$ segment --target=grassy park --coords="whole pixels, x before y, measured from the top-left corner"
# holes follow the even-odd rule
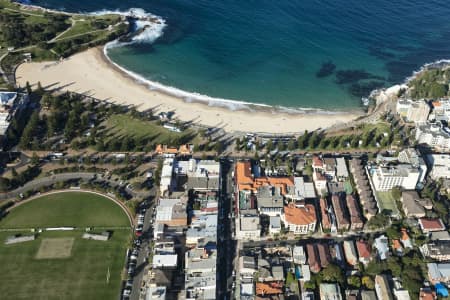
[[[83,231],[45,231],[36,234],[36,240],[9,245],[3,244],[7,237],[18,234],[31,235],[30,231],[24,229],[15,231],[0,231],[0,264],[2,268],[0,275],[0,294],[3,299],[116,299],[120,292],[121,273],[123,268],[126,249],[130,236],[130,229],[114,229],[110,239],[106,241],[87,240],[82,238]],[[129,226],[128,218],[118,205],[107,199],[93,194],[75,192],[71,193],[60,193],[39,198],[16,208],[0,222],[0,227],[25,227],[34,226],[38,227],[55,226],[104,226],[108,227],[123,226]]]
[[[23,204],[12,210],[9,215],[0,222],[0,228],[33,228],[70,226],[77,227],[105,227],[130,226],[128,219],[120,206],[108,199],[96,194],[77,192],[66,192],[48,195]]]

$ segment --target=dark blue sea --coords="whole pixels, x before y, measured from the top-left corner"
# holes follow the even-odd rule
[[[88,0],[34,0],[32,4],[74,12],[91,12],[105,10],[126,11],[131,8],[141,8],[164,19],[166,23],[161,36],[155,41],[143,39],[127,46],[111,48],[108,52],[111,59],[120,65],[150,80],[191,92],[221,98],[295,108],[320,108],[332,110],[349,110],[361,107],[361,97],[368,95],[372,89],[399,83],[425,63],[450,58],[450,1],[439,0],[288,0],[220,0]]]

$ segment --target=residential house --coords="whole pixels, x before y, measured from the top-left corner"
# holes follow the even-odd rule
[[[427,209],[432,209],[432,202],[428,199],[421,199],[416,191],[403,191],[401,197],[402,207],[406,217],[411,218],[422,218],[426,216],[425,207],[426,205]]]
[[[359,258],[359,261],[365,265],[367,265],[371,260],[371,251],[369,245],[366,241],[360,240],[358,241],[356,241],[356,246]]]
[[[304,247],[299,245],[295,245],[293,248],[293,260],[295,264],[305,264],[306,262],[306,256],[305,252]]]
[[[427,264],[428,272],[428,279],[434,284],[439,282],[450,283],[450,263],[429,263]]]
[[[388,239],[385,235],[382,235],[380,236],[374,240],[374,247],[376,248],[378,255],[381,260],[386,260],[388,256],[389,252]]]
[[[347,263],[352,266],[356,266],[358,263],[358,259],[354,243],[352,240],[347,240],[343,242],[343,246],[344,252],[346,259]]]
[[[319,257],[316,246],[313,244],[307,244],[306,247],[308,258],[308,264],[312,273],[317,273],[321,270],[321,266]]]
[[[427,233],[435,231],[442,231],[446,229],[441,219],[437,218],[420,218],[419,221],[419,225],[422,231],[422,232]]]
[[[421,249],[423,255],[437,261],[449,261],[450,259],[450,241],[448,240],[435,240],[424,244],[420,249]]]
[[[350,217],[351,229],[354,230],[360,230],[364,227],[364,222],[360,212],[360,208],[358,203],[353,195],[347,195],[346,198],[346,202]]]
[[[327,202],[328,201],[324,198],[320,198],[319,203],[320,204],[321,220],[322,230],[326,231],[331,230],[332,225],[331,222],[331,218],[329,212],[329,208]]]
[[[320,263],[322,268],[326,268],[330,263],[331,262],[331,258],[330,251],[328,245],[320,243],[318,243],[317,246],[317,250],[319,255]]]
[[[292,202],[288,205],[284,207],[284,213],[281,217],[285,225],[289,230],[295,234],[306,234],[314,232],[316,226],[317,220],[316,216],[315,207],[310,204],[300,207],[296,207]]]
[[[390,288],[387,275],[376,275],[375,278],[375,289],[378,299],[383,300],[392,300],[394,299]]]
[[[349,174],[346,162],[344,157],[339,157],[337,158],[336,159],[336,176],[339,181],[345,181],[349,178]]]
[[[272,235],[279,234],[281,231],[281,217],[279,216],[271,216],[269,219],[269,233]]]
[[[337,229],[342,231],[344,230],[348,230],[350,227],[350,222],[347,216],[346,210],[345,209],[339,196],[337,195],[332,195],[331,201],[333,206],[334,212],[335,218],[336,216]]]
[[[319,287],[320,296],[320,300],[342,300],[342,297],[340,288],[338,284],[334,283],[321,283]]]
[[[328,157],[330,158],[324,158],[323,160],[324,164],[324,168],[323,173],[327,179],[332,181],[336,180],[336,162],[335,158],[334,158]]]

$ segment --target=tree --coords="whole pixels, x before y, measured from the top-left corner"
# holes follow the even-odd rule
[[[235,151],[240,151],[241,145],[241,143],[240,138],[236,138],[235,141]]]
[[[3,192],[7,191],[10,187],[10,180],[8,178],[0,177],[0,191]]]
[[[318,133],[316,132],[314,132],[309,139],[309,141],[308,145],[310,149],[315,149],[318,145],[320,139]]]
[[[26,90],[28,94],[31,94],[32,93],[32,89],[30,84],[27,80],[26,85]]]
[[[398,277],[402,274],[402,267],[397,257],[390,256],[387,260],[387,264],[388,270],[390,270],[391,271],[393,276]]]
[[[316,285],[314,281],[307,281],[304,283],[304,287],[305,289],[314,290],[316,289]]]
[[[348,277],[347,278],[347,283],[351,286],[355,288],[359,289],[361,285],[361,278],[358,276],[350,276]]]
[[[367,289],[372,290],[375,288],[375,284],[373,279],[369,276],[364,276],[361,281],[362,285],[364,285]]]
[[[31,160],[31,164],[34,165],[38,165],[40,161],[40,159],[35,152],[33,152]]]
[[[294,139],[290,139],[288,143],[288,146],[287,147],[289,151],[291,151],[295,150],[297,145],[296,146],[296,141]]]
[[[333,264],[331,264],[322,270],[322,276],[324,281],[331,282],[337,282],[341,284],[344,283],[344,278],[343,269],[338,266],[339,265]]]

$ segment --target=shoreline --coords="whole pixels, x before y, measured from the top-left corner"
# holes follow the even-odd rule
[[[327,110],[319,108],[304,108],[300,107],[296,108],[292,107],[276,106],[268,104],[247,102],[245,101],[217,98],[205,95],[190,92],[170,86],[166,86],[158,82],[156,82],[146,79],[140,75],[129,70],[114,62],[107,54],[108,48],[108,44],[103,47],[101,59],[113,69],[132,80],[137,84],[145,86],[151,91],[155,91],[168,96],[176,98],[186,103],[196,103],[212,107],[223,108],[232,111],[263,112],[270,112],[274,114],[282,113],[296,115],[310,114],[319,115],[326,115],[330,116],[344,114],[356,114],[359,116],[365,116],[366,114],[362,108],[352,108],[347,111],[335,110]]]
[[[313,112],[302,112],[290,113],[279,111],[273,107],[259,109],[232,110],[218,106],[212,106],[204,102],[187,102],[182,98],[175,97],[163,91],[148,88],[115,65],[103,54],[103,47],[96,47],[74,55],[60,62],[23,63],[16,69],[16,80],[20,86],[24,86],[28,80],[33,86],[40,81],[43,86],[49,89],[58,89],[85,94],[106,101],[135,106],[139,110],[153,109],[156,113],[174,111],[175,117],[184,122],[190,122],[209,127],[219,127],[228,132],[245,132],[283,134],[291,134],[302,133],[306,130],[311,131],[319,129],[325,129],[337,125],[343,125],[368,114],[360,112],[335,112],[331,113]]]

